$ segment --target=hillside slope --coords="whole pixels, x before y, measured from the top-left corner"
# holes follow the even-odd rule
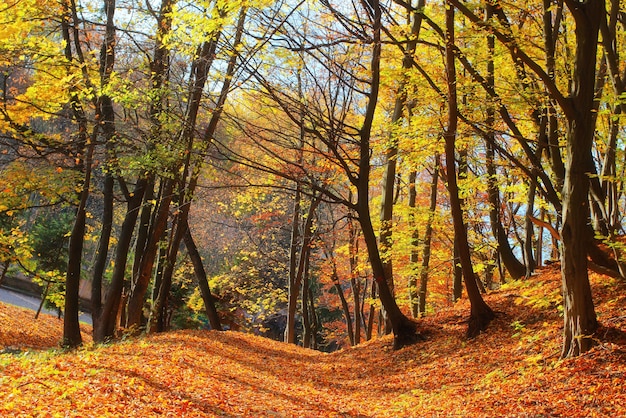
[[[241,333],[192,331],[167,333],[100,347],[89,347],[75,352],[39,351],[0,355],[0,416],[74,416],[87,417],[120,416],[142,417],[155,416],[377,417],[458,416],[608,416],[626,416],[626,391],[623,384],[626,373],[626,285],[597,275],[592,275],[598,315],[603,326],[598,335],[598,345],[589,353],[577,359],[560,361],[559,271],[551,267],[530,280],[509,285],[487,296],[486,300],[500,314],[488,331],[472,341],[463,341],[468,306],[463,301],[452,309],[419,321],[428,338],[425,342],[397,351],[391,351],[391,339],[387,337],[331,354],[325,354]],[[19,336],[6,330],[7,316],[19,316],[19,309],[0,305],[0,345],[20,346]],[[28,328],[32,313],[22,311],[21,327]],[[26,345],[37,346],[32,336]]]

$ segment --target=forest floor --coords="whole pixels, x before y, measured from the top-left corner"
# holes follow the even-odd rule
[[[0,303],[0,347],[12,348],[0,356],[0,416],[27,417],[101,417],[112,416],[137,417],[167,416],[206,417],[216,416],[269,417],[471,417],[519,416],[606,417],[626,416],[626,283],[601,276],[591,275],[600,327],[593,350],[575,359],[560,360],[562,318],[560,312],[560,272],[555,265],[528,280],[510,284],[485,296],[487,301],[499,315],[485,333],[470,341],[463,339],[469,307],[464,301],[447,310],[419,321],[427,341],[393,352],[391,338],[385,337],[330,354],[326,354],[236,332],[188,331],[165,333],[97,347],[87,341],[84,348],[71,352],[56,350],[63,325],[55,317],[45,316],[34,322],[32,312]],[[83,336],[87,337],[90,329],[85,325]]]

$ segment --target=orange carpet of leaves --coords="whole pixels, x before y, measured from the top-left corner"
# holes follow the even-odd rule
[[[423,319],[420,323],[428,339],[423,343],[397,351],[390,350],[391,340],[386,337],[331,354],[324,354],[241,333],[188,331],[161,334],[100,347],[88,346],[78,351],[66,353],[52,350],[0,355],[0,416],[142,417],[161,416],[209,417],[213,416],[274,417],[405,417],[444,416],[475,417],[522,416],[613,417],[626,415],[626,391],[623,384],[626,372],[626,283],[592,275],[598,317],[602,324],[594,350],[576,359],[560,360],[559,271],[553,267],[527,281],[505,286],[485,297],[499,315],[488,330],[473,341],[463,340],[468,305],[462,301],[454,309]],[[0,305],[0,327],[3,345],[38,347],[60,337],[60,321],[56,331],[31,322],[26,315],[16,321],[24,333],[7,330],[6,316],[25,315],[12,308]],[[26,332],[32,326],[38,326],[33,332]]]

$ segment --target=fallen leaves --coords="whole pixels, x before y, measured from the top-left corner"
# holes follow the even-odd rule
[[[621,389],[626,370],[625,320],[626,285],[593,276],[598,315],[605,327],[592,351],[576,359],[559,360],[561,318],[553,303],[554,291],[561,285],[558,270],[546,270],[540,277],[513,284],[486,297],[499,315],[487,331],[470,342],[463,340],[467,302],[463,301],[452,309],[422,320],[420,324],[428,338],[426,342],[397,351],[391,351],[391,339],[386,337],[331,354],[320,353],[242,333],[189,331],[160,334],[101,347],[90,346],[71,353],[48,351],[0,355],[0,416],[177,416],[194,417],[227,416],[295,417],[300,416],[332,417],[497,416],[623,416],[626,412],[626,393]],[[0,324],[5,346],[4,325]],[[0,314],[7,311],[0,304]]]
[[[35,312],[28,309],[6,304],[0,303],[0,349],[9,347],[14,350],[43,349],[58,347],[62,339],[63,321],[54,316],[42,313],[37,320],[35,317]],[[81,323],[81,328],[83,339],[87,342],[91,342],[91,327]]]

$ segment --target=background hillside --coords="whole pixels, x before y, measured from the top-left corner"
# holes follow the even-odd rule
[[[0,416],[262,416],[271,417],[310,416],[357,417],[448,416],[623,416],[626,412],[626,394],[622,386],[626,372],[626,284],[595,274],[591,275],[601,326],[594,349],[578,358],[559,360],[562,319],[560,315],[560,275],[558,267],[550,267],[528,280],[512,283],[485,296],[498,315],[492,327],[472,341],[464,340],[468,308],[464,299],[449,309],[419,321],[427,341],[393,352],[390,336],[333,353],[326,354],[238,332],[177,331],[101,346],[89,345],[77,351],[64,352],[54,349],[62,335],[62,322],[48,315],[34,322],[32,312],[0,304],[0,345],[6,348],[0,359]]]

